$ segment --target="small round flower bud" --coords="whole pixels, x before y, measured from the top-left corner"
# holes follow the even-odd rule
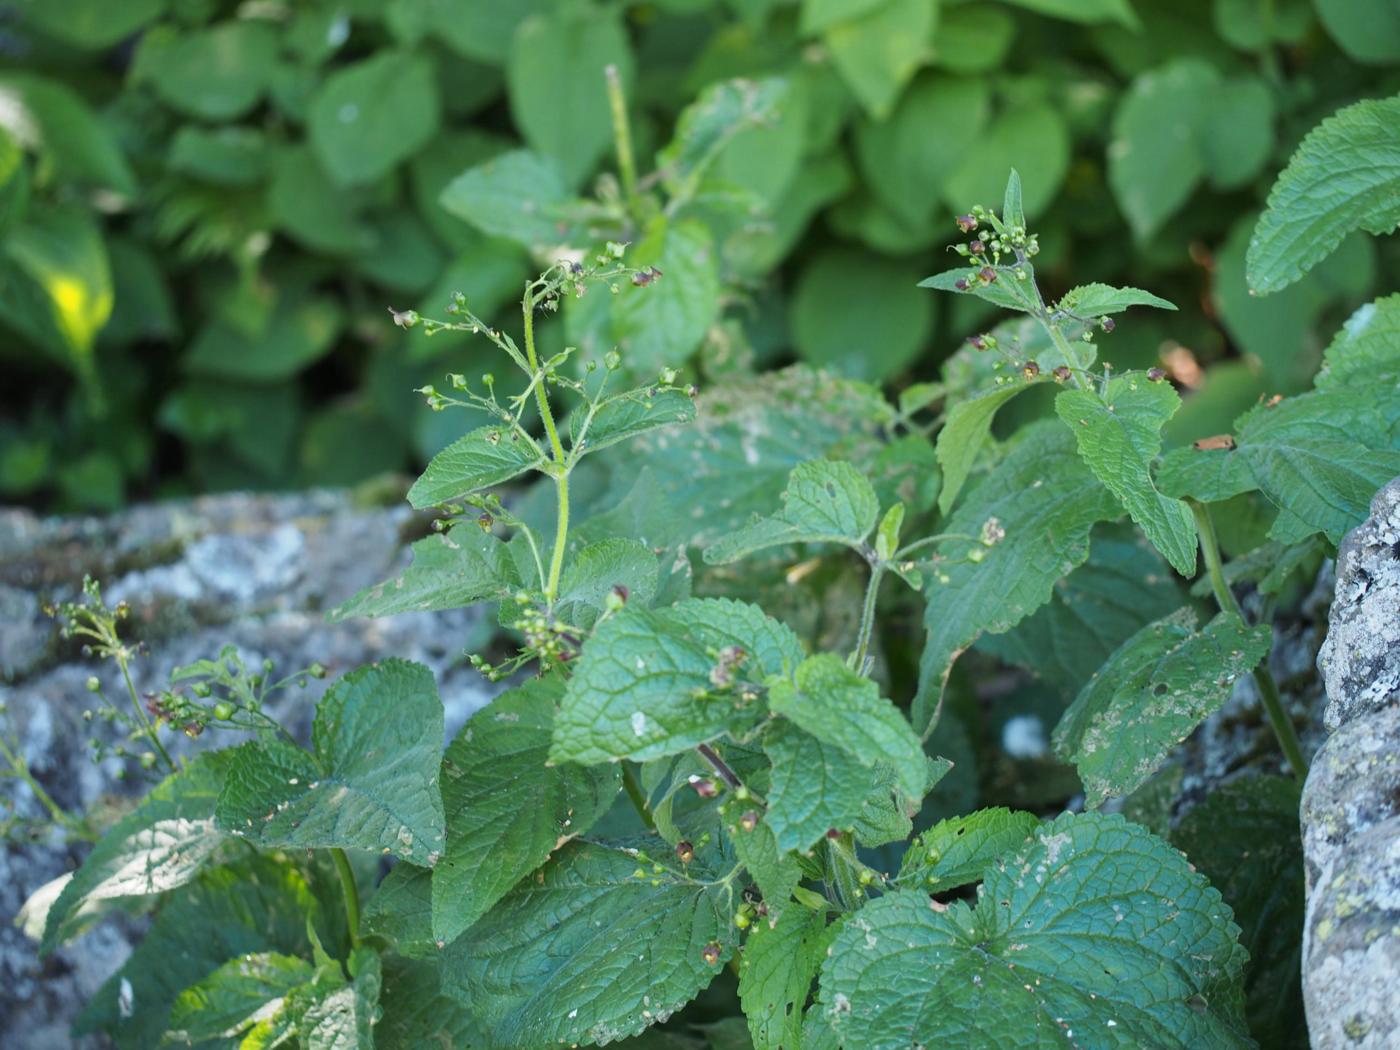
[[[675,847],[675,852],[677,857],[682,863],[689,864],[694,858],[694,847],[689,841],[681,840]]]
[[[960,292],[966,292],[969,286],[968,283],[965,279],[958,279],[955,283],[956,290]]]
[[[979,278],[984,282],[988,284],[993,283],[997,280],[997,273],[992,267],[983,267],[978,274]]]
[[[1063,383],[1068,381],[1071,375],[1069,367],[1065,365],[1060,365],[1053,370],[1052,374],[1056,382]]]
[[[720,945],[715,942],[709,942],[702,950],[702,958],[707,965],[716,965],[720,962],[721,952]]]
[[[979,239],[974,239],[968,243],[969,250],[974,254],[979,255],[983,254],[986,248],[985,244]]]
[[[101,690],[101,683],[97,676],[91,675],[86,678],[86,687],[89,692],[96,693]]]
[[[148,770],[154,768],[157,759],[154,752],[148,751],[142,754],[139,759],[141,767]]]
[[[717,787],[713,780],[697,777],[691,781],[691,785],[699,796],[703,798],[712,798],[716,796],[718,792]]]
[[[739,823],[745,832],[752,832],[757,827],[759,820],[758,814],[752,810],[748,810],[740,817]]]
[[[964,214],[956,217],[955,221],[961,231],[965,233],[975,231],[979,227],[978,219],[972,214]]]
[[[414,310],[399,311],[392,308],[389,308],[394,324],[401,328],[410,329],[416,327],[421,321],[420,315]]]
[[[615,370],[620,367],[621,361],[620,354],[615,350],[610,350],[604,356],[604,365],[610,370]]]
[[[1116,323],[1112,317],[1106,317],[1101,318],[1100,326],[1105,333],[1110,333],[1116,328]]]
[[[1152,382],[1161,382],[1166,378],[1166,374],[1165,370],[1159,367],[1153,367],[1147,371],[1147,378]]]
[[[1036,379],[1040,373],[1040,367],[1036,361],[1031,360],[1024,363],[1022,369],[1022,373],[1026,380],[1030,381]]]
[[[236,710],[235,705],[230,702],[224,701],[215,705],[213,709],[213,714],[215,718],[221,721],[227,721],[232,718]]]

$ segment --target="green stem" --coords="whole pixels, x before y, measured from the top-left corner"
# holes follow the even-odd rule
[[[853,667],[858,674],[863,674],[873,630],[879,588],[886,569],[885,563],[876,561],[872,566],[865,596],[856,650],[853,655]]]
[[[11,749],[3,737],[0,737],[0,754],[8,764],[13,775],[27,784],[37,800],[49,814],[54,823],[61,826],[71,834],[86,841],[92,841],[94,837],[81,821],[75,818],[62,808],[55,801],[33,776],[22,753]]]
[[[627,794],[634,807],[648,830],[655,832],[656,828],[655,822],[646,801],[640,785],[630,765],[623,763],[623,783]]]
[[[1296,730],[1285,710],[1278,686],[1269,669],[1266,657],[1252,672],[1265,712],[1282,751],[1296,778],[1301,782],[1307,777],[1308,768]],[[1219,544],[1209,510],[1205,505],[1190,500],[1208,576],[1217,602],[1222,611],[1228,612],[1244,620],[1243,611],[1225,578]]]
[[[526,357],[532,376],[539,380],[535,385],[535,397],[551,448],[555,466],[555,480],[558,503],[557,526],[549,574],[545,587],[545,602],[551,609],[556,598],[563,565],[569,524],[569,493],[568,480],[569,466],[547,394],[547,384],[540,375],[534,335],[533,312],[535,304],[533,293],[528,289],[523,300],[523,322]]]
[[[358,890],[353,872],[348,857],[342,848],[332,848],[331,853],[342,887],[342,893],[352,949],[360,945],[360,904]]]
[[[171,772],[175,772],[177,768],[170,755],[160,741],[158,735],[158,724],[153,723],[142,706],[129,671],[126,656],[118,654],[116,661],[121,671],[125,685],[137,718],[137,724],[143,726],[147,736]]]
[[[628,206],[635,216],[637,196],[637,174],[626,104],[619,72],[615,65],[609,65],[605,72],[621,183]]]

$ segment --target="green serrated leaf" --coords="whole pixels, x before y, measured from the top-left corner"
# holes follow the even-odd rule
[[[1170,568],[1141,536],[1116,527],[1100,528],[1093,533],[1089,560],[1056,584],[1052,600],[1005,634],[983,636],[976,648],[1024,668],[1059,691],[1066,698],[1073,697],[1123,642],[1140,628],[1180,608],[1184,597]]]
[[[348,963],[354,979],[348,983],[341,983],[339,967],[329,988],[320,989],[300,1017],[297,1028],[301,1043],[308,1050],[361,1050],[374,1045],[373,1027],[377,1018],[382,969],[379,956],[369,948],[355,948]]]
[[[1124,311],[1133,306],[1146,306],[1175,311],[1177,307],[1168,301],[1143,290],[1129,287],[1120,288],[1098,283],[1093,283],[1073,288],[1063,296],[1056,306],[1057,310],[1066,312],[1087,320]]]
[[[941,531],[975,537],[992,524],[1005,535],[988,548],[976,541],[950,540],[940,544],[939,555],[947,560],[926,565],[925,580],[927,641],[921,658],[919,687],[911,720],[920,732],[934,720],[953,661],[984,632],[1000,633],[1010,629],[1051,598],[1054,583],[1088,558],[1090,530],[1097,522],[1116,518],[1121,512],[1117,502],[1077,456],[1074,437],[1058,421],[1044,420],[1024,429],[997,468],[974,488]]]
[[[1400,471],[1394,420],[1395,402],[1381,397],[1358,398],[1347,388],[1328,388],[1254,408],[1239,420],[1235,449],[1178,449],[1164,458],[1158,480],[1164,492],[1212,502],[1258,488],[1277,506],[1289,526],[1286,534],[1276,526],[1270,537],[1283,542],[1298,542],[1314,532],[1322,532],[1335,545],[1346,531],[1366,519],[1373,494]]]
[[[704,224],[694,220],[674,221],[660,215],[648,226],[642,240],[628,253],[627,264],[638,268],[655,267],[662,272],[661,278],[645,286],[626,285],[610,301],[612,334],[629,368],[640,374],[683,364],[694,352],[718,316],[720,307],[720,284],[717,249],[712,234]]]
[[[776,722],[765,733],[763,746],[773,765],[764,822],[771,828],[780,851],[807,850],[830,829],[851,830],[863,819],[866,803],[879,792],[880,771],[840,747],[825,742],[786,721]]]
[[[1400,219],[1400,98],[1362,101],[1347,107],[1323,121],[1307,135],[1272,189],[1267,209],[1258,222],[1247,256],[1247,275],[1251,289],[1260,295],[1277,291],[1299,279],[1338,246],[1347,234],[1359,228],[1378,235],[1394,231]]]
[[[1196,566],[1196,530],[1190,509],[1181,501],[1160,494],[1151,475],[1151,464],[1161,451],[1161,428],[1180,406],[1180,397],[1169,383],[1149,381],[1145,373],[1130,373],[1111,379],[1101,392],[1090,389],[1063,390],[1055,399],[1056,412],[1076,437],[1080,453],[1097,478],[1120,500],[1154,545],[1183,576],[1194,576]]]
[[[1003,200],[1002,220],[1006,225],[1014,227],[1024,227],[1026,223],[1021,180],[1019,173],[1013,168],[1008,179]]]
[[[652,390],[641,388],[602,401],[581,433],[573,438],[572,450],[577,457],[596,452],[649,431],[664,427],[688,423],[696,418],[694,399],[684,391],[672,389]],[[570,422],[572,427],[576,421],[572,416]]]
[[[987,869],[1002,856],[1020,849],[1040,824],[1039,819],[1030,813],[997,807],[943,820],[921,834],[906,850],[896,881],[899,885],[932,894],[948,891],[980,880]]]
[[[980,395],[953,405],[936,441],[936,454],[943,471],[943,482],[939,498],[939,511],[946,515],[954,506],[956,499],[990,437],[992,424],[998,409],[1027,387],[1017,384],[1011,384],[990,390]]]
[[[827,926],[825,912],[799,907],[790,909],[774,924],[758,923],[745,942],[740,963],[739,994],[752,1042],[752,1050],[796,1050],[807,1045],[802,1036],[803,1014],[813,982],[826,956],[826,950],[840,926]]]
[[[75,1033],[106,1031],[122,1050],[146,1050],[161,1043],[176,997],[230,960],[251,953],[274,952],[297,957],[309,957],[308,927],[322,924],[321,906],[302,873],[287,863],[256,854],[234,864],[205,870],[192,882],[170,893],[147,933],[121,969],[92,996],[76,1024]],[[137,1009],[122,1008],[124,999]]]
[[[843,749],[867,767],[884,760],[894,768],[900,789],[910,798],[922,799],[927,779],[927,762],[920,741],[901,712],[888,700],[881,697],[878,684],[854,672],[836,654],[824,653],[810,657],[798,666],[790,679],[774,683],[769,690],[769,707],[824,743]]]
[[[741,823],[733,822],[726,828],[738,859],[758,887],[767,910],[767,920],[758,925],[770,925],[779,922],[788,909],[794,890],[802,880],[802,869],[795,855],[779,848],[776,836],[770,824],[760,818],[752,828],[747,828]]]
[[[1051,1047],[1070,1043],[1093,1050],[1133,1046],[1250,1047],[1242,1013],[1241,980],[1248,957],[1221,896],[1178,853],[1146,831],[1117,817],[1067,814],[1037,830],[1029,846],[987,868],[975,908],[962,901],[934,909],[925,893],[902,889],[864,906],[844,924],[831,948],[821,976],[819,1008],[846,1050],[894,1050],[912,1045],[962,1045],[974,1031],[983,1045]]]
[[[752,605],[721,599],[690,599],[665,609],[647,610],[630,606],[604,622],[586,644],[568,685],[555,722],[552,760],[593,763],[629,758],[641,761],[680,752],[726,734],[743,734],[763,715],[758,704],[712,677],[719,665],[721,651],[736,646],[744,657],[734,672],[738,680],[760,682],[768,676],[788,672],[802,660],[801,644],[790,630]]]
[[[269,1014],[280,1014],[285,996],[313,978],[314,967],[303,959],[274,952],[261,952],[244,955],[225,963],[204,979],[182,991],[173,1004],[165,1039],[188,1045],[198,1045],[206,1041],[237,1039],[256,1025],[269,1020]]]
[[[1316,389],[1323,390],[1346,388],[1358,389],[1400,383],[1400,292],[1376,300],[1357,309],[1346,322],[1325,351],[1322,368],[1315,380]]]
[[[381,851],[430,867],[441,854],[446,833],[438,781],[444,715],[432,673],[426,667],[394,658],[349,673],[330,688],[319,704],[313,726],[314,755],[275,738],[251,741],[235,750],[216,812],[219,827],[259,845],[301,848],[346,848]]]
[[[588,545],[574,555],[561,581],[557,612],[566,621],[589,628],[606,606],[609,595],[618,587],[625,591],[627,600],[646,608],[657,594],[660,582],[660,566],[656,553],[644,543],[631,538],[611,537]]]
[[[449,949],[444,962],[444,987],[468,1000],[496,1042],[507,1045],[600,1044],[636,1034],[676,1012],[713,979],[735,947],[730,889],[698,858],[685,868],[669,858],[670,847],[656,839],[646,843],[653,861],[639,876],[637,850],[594,843],[570,843],[535,876],[517,886],[474,926],[472,934]]]
[[[380,995],[382,1014],[373,1031],[375,1050],[421,1050],[425,1047],[441,1047],[445,1050],[464,1050],[482,1043],[476,1024],[465,1007],[442,991],[439,967],[430,963],[400,959],[388,955],[384,961],[383,984]]]
[[[413,562],[401,576],[369,587],[333,609],[327,616],[332,623],[355,617],[387,616],[410,611],[433,611],[461,608],[487,600],[500,600],[515,593],[522,584],[504,541],[468,524],[447,534],[433,534],[412,544]]]
[[[509,691],[475,714],[448,748],[443,758],[442,789],[447,822],[447,845],[432,874],[433,935],[441,942],[452,942],[524,877],[567,841],[586,832],[614,801],[622,781],[618,766],[592,767],[547,764],[556,704],[564,691],[558,679],[545,679]]]
[[[777,115],[790,89],[789,81],[777,77],[759,80],[736,78],[708,85],[677,117],[675,131],[670,143],[657,154],[657,167],[672,195],[692,192],[708,168],[720,157],[724,147],[746,128],[771,122]]]
[[[1127,794],[1148,779],[1169,755],[1170,751],[1228,699],[1236,680],[1257,665],[1268,653],[1272,637],[1269,626],[1250,627],[1233,614],[1221,613],[1198,631],[1195,611],[1186,607],[1138,631],[1119,647],[1066,711],[1052,738],[1057,753],[1077,766],[1086,791],[1086,807],[1096,807],[1109,797]]]
[[[502,483],[530,470],[539,470],[547,459],[535,443],[511,429],[488,425],[473,430],[435,455],[408,493],[409,502],[417,509],[432,507]]]
[[[859,548],[874,527],[879,508],[874,490],[861,472],[850,463],[814,460],[794,467],[781,498],[783,506],[776,514],[756,520],[705,548],[704,556],[707,564],[724,564],[738,560],[759,550],[796,543],[837,543]]]
[[[218,751],[198,756],[186,768],[166,778],[149,793],[138,806],[109,829],[64,887],[48,913],[41,950],[44,954],[79,931],[81,909],[90,902],[165,893],[192,880],[226,838],[215,826],[214,811],[229,762],[229,751]]]
[[[409,958],[437,960],[441,950],[432,932],[432,870],[400,861],[391,868],[365,906],[362,917],[363,932],[386,939],[399,955]]]
[[[971,295],[1004,309],[1029,313],[1032,309],[1031,302],[1022,298],[1011,283],[1012,278],[1003,273],[992,283],[983,285],[977,277],[980,268],[966,267],[945,271],[920,281],[918,287]],[[1028,289],[1034,276],[1033,267],[1029,262],[1021,266],[1029,274],[1024,284]],[[966,285],[963,289],[956,287],[960,281]]]
[[[149,83],[165,103],[180,113],[212,121],[227,121],[240,116],[254,107],[270,85],[277,59],[278,33],[268,21],[252,19],[229,19],[189,33],[178,33],[167,25],[143,34],[132,70],[133,78]]]

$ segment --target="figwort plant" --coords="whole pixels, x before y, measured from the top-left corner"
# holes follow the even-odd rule
[[[399,324],[481,335],[525,381],[506,396],[491,374],[422,390],[433,410],[464,409],[486,417],[432,460],[408,498],[440,514],[403,575],[359,594],[331,614],[341,618],[494,603],[514,648],[481,671],[512,684],[442,749],[443,712],[429,671],[395,658],[345,674],[319,701],[309,749],[288,737],[263,710],[272,681],[227,654],[179,673],[171,691],[122,715],[166,776],[32,915],[48,951],[107,909],[158,904],[148,937],[84,1017],[125,1046],[544,1046],[612,1043],[668,1021],[716,979],[733,981],[753,1047],[1246,1046],[1277,1022],[1267,960],[1248,968],[1266,912],[1230,906],[1202,872],[1146,825],[1101,811],[1109,800],[1217,862],[1205,823],[1170,830],[1172,750],[1249,680],[1294,779],[1307,769],[1293,718],[1268,667],[1274,610],[1364,513],[1371,492],[1397,473],[1396,296],[1371,304],[1329,349],[1314,391],[1253,407],[1230,434],[1162,455],[1162,429],[1181,402],[1163,370],[1118,372],[1098,359],[1098,342],[1126,309],[1172,305],[1145,291],[1090,284],[1046,300],[1014,172],[999,211],[980,206],[957,218],[964,264],[925,283],[1020,315],[968,341],[938,383],[910,389],[895,407],[869,388],[796,369],[701,398],[670,369],[631,387],[621,355],[541,354],[534,321],[570,297],[653,294],[673,276],[628,264],[625,240],[550,267],[524,287],[519,336],[487,326],[458,295],[442,322],[400,312]],[[1053,818],[998,806],[914,821],[952,765],[937,752],[957,742],[944,709],[955,661],[972,647],[1069,691],[1052,746],[1078,773],[1083,803]],[[1390,228],[1398,216],[1336,202],[1367,189],[1318,159],[1365,131],[1400,156],[1394,100],[1344,110],[1306,140],[1261,222],[1252,257],[1260,290],[1276,288],[1319,260],[1349,227]],[[1231,788],[1264,825],[1249,877],[1291,880],[1297,787],[1267,775]],[[63,615],[124,671],[131,654],[95,592]],[[176,764],[160,743],[160,728],[241,730],[247,741]],[[850,615],[838,631],[818,626],[791,596],[822,574]],[[1258,543],[1226,562],[1215,521],[1243,504],[1264,521]],[[995,441],[993,416],[1012,399],[1042,387],[1054,408]],[[899,676],[903,615],[922,606],[925,635],[916,689]],[[661,214],[623,148],[627,215]],[[517,500],[492,490],[533,474],[544,482]],[[1206,865],[1230,894],[1239,886],[1234,860]],[[676,203],[694,180],[670,178]]]

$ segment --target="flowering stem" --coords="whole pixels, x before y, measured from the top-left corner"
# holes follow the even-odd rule
[[[635,212],[637,196],[637,175],[626,105],[619,70],[615,65],[609,65],[605,71],[621,184],[629,207]]]
[[[536,303],[532,290],[527,289],[523,302],[523,326],[526,357],[532,377],[540,380],[534,384],[534,393],[553,456],[558,507],[556,532],[549,573],[544,592],[547,605],[552,609],[558,590],[564,559],[570,515],[568,478],[569,466],[549,401],[546,383],[540,373],[534,335],[533,313]]]
[[[1252,673],[1264,709],[1281,749],[1295,776],[1301,782],[1306,778],[1308,767],[1295,729],[1285,710],[1277,684],[1269,668],[1266,655],[1264,660]],[[1230,613],[1244,620],[1243,611],[1224,575],[1218,540],[1208,508],[1193,500],[1188,500],[1194,516],[1206,568],[1217,603],[1222,611]]]
[[[123,650],[118,649],[115,658],[122,674],[125,686],[136,714],[138,724],[144,727],[144,732],[171,772],[175,772],[177,768],[158,736],[158,723],[153,723],[142,706],[128,668],[128,662]]]

